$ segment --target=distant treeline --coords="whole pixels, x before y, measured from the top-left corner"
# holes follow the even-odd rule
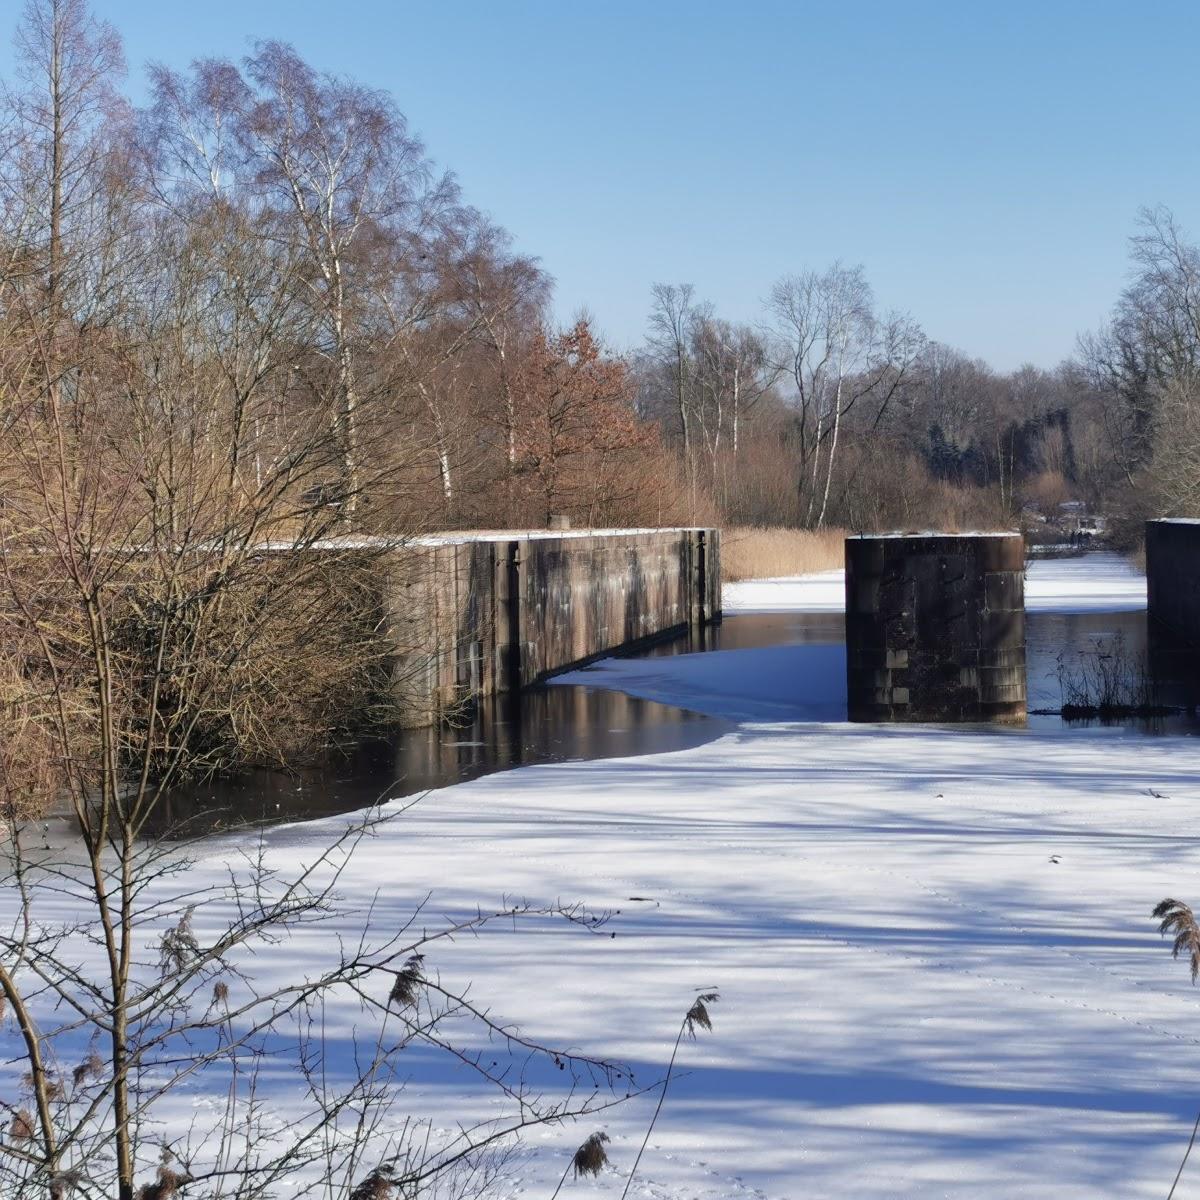
[[[1117,299],[1112,319],[1103,329],[1080,336],[1075,355],[1051,371],[1028,366],[1004,374],[926,337],[905,314],[878,312],[862,268],[833,267],[783,278],[771,289],[760,324],[736,326],[722,320],[685,285],[657,287],[645,353],[636,361],[644,414],[658,420],[683,460],[700,505],[710,502],[719,518],[739,525],[867,528],[1017,524],[1073,499],[1111,516],[1118,541],[1136,544],[1145,515],[1195,514],[1200,476],[1200,417],[1195,392],[1200,350],[1200,255],[1165,210],[1146,210],[1132,239],[1133,281]]]

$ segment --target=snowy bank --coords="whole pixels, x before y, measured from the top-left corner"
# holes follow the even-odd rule
[[[573,896],[622,909],[614,941],[565,938],[551,929],[482,938],[438,962],[533,1032],[628,1060],[648,1075],[665,1057],[692,988],[719,987],[714,1033],[684,1047],[684,1066],[644,1161],[636,1197],[713,1200],[740,1195],[887,1200],[898,1197],[1162,1197],[1194,1117],[1197,999],[1183,966],[1172,962],[1148,919],[1150,905],[1168,893],[1196,899],[1200,847],[1186,831],[1200,796],[1200,760],[1188,740],[771,724],[752,726],[701,748],[676,754],[520,769],[437,793],[362,849],[348,903],[364,905],[404,861],[404,896],[429,886],[446,909],[499,895]],[[534,1135],[503,1196],[549,1195],[580,1132]],[[640,1102],[605,1122],[615,1163],[630,1164],[651,1106]],[[422,1090],[412,1099],[450,1119],[457,1109],[453,1089]],[[573,1191],[618,1196],[622,1185],[615,1173]]]
[[[1056,612],[1107,612],[1134,611],[1146,607],[1146,578],[1121,556],[1106,551],[1066,559],[1036,559],[1028,565],[1026,584],[1026,606],[1031,611]],[[725,585],[722,605],[726,613],[757,612],[844,612],[844,574],[841,570],[788,578],[744,581]]]

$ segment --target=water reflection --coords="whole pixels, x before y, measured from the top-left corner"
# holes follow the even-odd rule
[[[729,615],[719,624],[652,647],[644,655],[650,657],[698,652],[704,650],[737,650],[767,648],[774,646],[820,644],[825,645],[843,644],[845,639],[845,622],[842,613],[741,613]]]
[[[1151,703],[1180,710],[1151,718],[1129,716],[1102,721],[1096,718],[1068,723],[1072,727],[1114,724],[1151,733],[1197,733],[1200,729],[1195,709],[1198,697],[1196,656],[1160,633],[1151,633],[1145,612],[1072,614],[1034,613],[1027,616],[1027,645],[1029,708],[1058,708],[1064,700],[1059,671],[1079,677],[1100,657],[1123,660],[1114,668],[1125,673],[1135,688],[1143,686]],[[1041,727],[1063,723],[1060,717],[1031,716],[1030,723]]]
[[[1110,652],[1117,643],[1134,666],[1149,672],[1157,703],[1183,710],[1166,716],[1148,718],[1125,717],[1109,722],[1145,732],[1200,733],[1200,722],[1195,711],[1200,702],[1200,655],[1159,634],[1150,637],[1145,610],[1108,613],[1064,613],[1029,611],[1026,616],[1028,708],[1032,709],[1060,709],[1063,700],[1059,669],[1077,670],[1084,658]],[[738,650],[787,645],[844,644],[844,617],[838,613],[732,614],[717,628],[707,631],[702,641],[685,639],[650,651],[654,655],[685,653],[705,649]],[[1066,722],[1059,716],[1033,714],[1028,721],[1035,728],[1086,728],[1101,724],[1100,719]]]
[[[333,768],[294,774],[259,772],[240,780],[168,796],[160,810],[161,830],[185,828],[190,834],[243,822],[309,819],[363,808],[383,797],[403,797],[520,765],[644,754],[688,748],[716,738],[734,727],[733,722],[600,688],[557,686],[485,700],[468,721],[457,726],[404,731],[393,742],[369,746]],[[1153,677],[1159,702],[1185,710],[1150,720],[1124,717],[1118,724],[1143,733],[1198,733],[1196,706],[1200,699],[1200,656],[1148,634],[1145,612],[1057,613],[1032,611],[1026,617],[1029,709],[1061,707],[1060,664],[1073,664],[1121,639],[1127,655],[1145,662]],[[792,645],[844,645],[844,617],[837,613],[731,614],[718,626],[637,652],[638,658]],[[1099,721],[1065,723],[1060,716],[1031,715],[1031,727],[1064,729],[1093,726]]]
[[[181,789],[165,797],[156,812],[156,832],[186,837],[244,822],[313,819],[364,808],[383,798],[397,798],[466,781],[500,770],[530,764],[638,755],[690,748],[716,738],[733,727],[733,723],[620,693],[578,686],[554,686],[481,701],[470,718],[455,725],[403,731],[391,742],[370,744],[332,767],[294,773],[255,771],[235,781],[218,781],[199,788]]]

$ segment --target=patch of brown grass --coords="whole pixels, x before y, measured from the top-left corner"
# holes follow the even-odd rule
[[[722,574],[726,583],[747,579],[775,578],[842,568],[844,561],[844,540],[847,532],[839,528],[810,531],[778,527],[772,528],[733,527],[722,530],[721,543]]]
[[[1188,962],[1193,984],[1200,973],[1200,930],[1193,910],[1183,902],[1169,898],[1163,900],[1153,909],[1152,916],[1160,920],[1159,931],[1162,936],[1172,935],[1172,958],[1184,957]]]
[[[575,1176],[599,1176],[603,1168],[609,1161],[604,1145],[610,1139],[605,1132],[592,1133],[577,1150],[573,1157],[572,1164]]]

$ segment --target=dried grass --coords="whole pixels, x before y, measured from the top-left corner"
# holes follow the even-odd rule
[[[610,1140],[605,1132],[597,1132],[590,1135],[575,1152],[572,1162],[575,1178],[586,1175],[597,1176],[609,1161],[604,1144]]]
[[[72,1073],[72,1082],[76,1089],[86,1082],[99,1080],[104,1073],[105,1063],[96,1050],[92,1049],[86,1058],[75,1067]]]
[[[65,1200],[75,1193],[76,1189],[83,1180],[83,1174],[76,1168],[56,1174],[51,1178],[49,1189],[50,1200]]]
[[[421,973],[423,956],[415,953],[407,960],[402,968],[397,974],[389,996],[389,1004],[401,1007],[412,1007],[416,1005],[420,986],[425,982]]]
[[[810,531],[786,528],[734,528],[722,530],[721,543],[722,575],[727,582],[749,579],[775,578],[835,569],[843,567],[845,531],[840,529]]]
[[[711,1018],[706,1005],[716,1002],[719,998],[719,994],[714,991],[699,995],[686,1014],[684,1023],[688,1036],[694,1038],[697,1026],[711,1033],[713,1028]]]
[[[155,1181],[142,1185],[138,1192],[138,1200],[173,1200],[188,1183],[192,1182],[191,1176],[185,1172],[175,1170],[175,1157],[167,1147],[163,1147],[160,1155],[161,1161]]]
[[[386,1164],[374,1169],[357,1184],[350,1193],[349,1200],[392,1200],[396,1193],[398,1185],[394,1177],[394,1167]]]
[[[181,1188],[189,1181],[189,1177],[164,1165],[159,1167],[155,1182],[144,1184],[138,1192],[138,1200],[170,1200],[179,1194]]]
[[[1200,931],[1193,910],[1183,902],[1169,898],[1163,900],[1153,909],[1152,916],[1160,920],[1159,929],[1160,935],[1173,935],[1172,958],[1179,958],[1183,953],[1188,958],[1192,982],[1195,983],[1200,972]]]
[[[160,941],[160,960],[164,974],[177,974],[182,972],[200,955],[200,947],[191,925],[195,905],[188,907],[175,925],[164,932]]]

